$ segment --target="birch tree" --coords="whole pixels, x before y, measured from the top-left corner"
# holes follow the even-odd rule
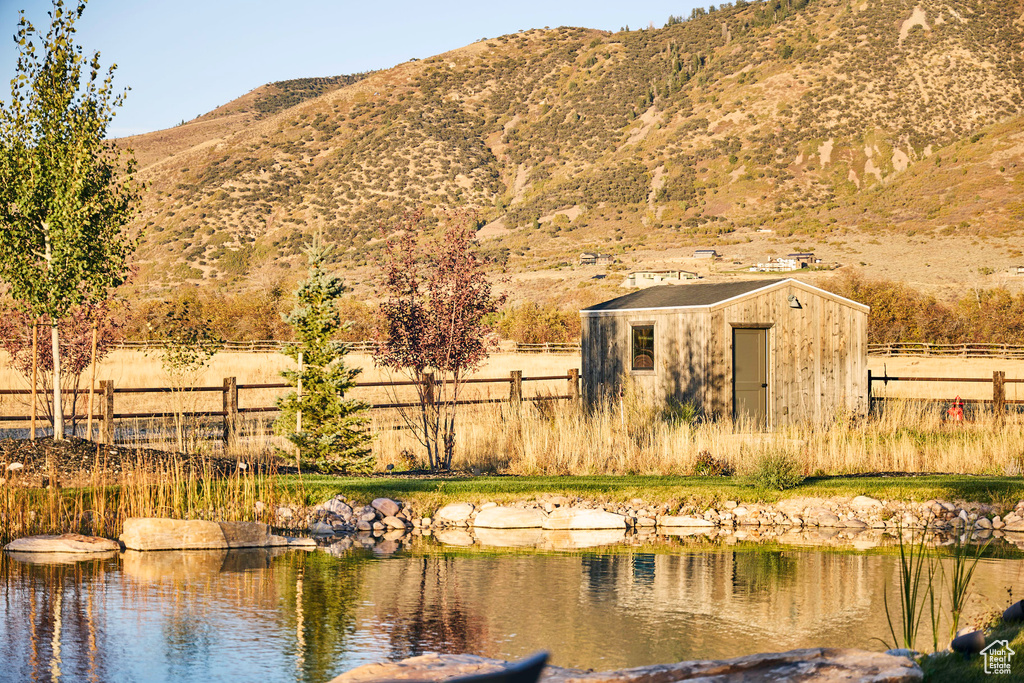
[[[9,101],[0,102],[0,279],[8,283],[11,296],[28,315],[50,319],[53,366],[54,439],[63,437],[59,324],[78,305],[103,300],[112,288],[124,283],[135,242],[124,229],[133,216],[140,189],[134,178],[135,162],[130,152],[123,154],[106,138],[107,128],[126,93],[113,92],[114,64],[103,72],[98,51],[88,58],[75,42],[75,22],[85,10],[85,1],[68,10],[62,0],[55,0],[49,14],[50,26],[44,37],[21,12],[16,36],[18,55]]]

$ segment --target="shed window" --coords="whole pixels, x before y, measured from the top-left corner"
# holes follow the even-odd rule
[[[632,370],[654,370],[654,325],[649,324],[647,325],[636,325],[632,327]]]

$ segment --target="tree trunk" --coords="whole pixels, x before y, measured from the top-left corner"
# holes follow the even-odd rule
[[[54,432],[53,436],[55,441],[62,441],[64,437],[63,411],[61,389],[60,355],[59,342],[59,336],[57,323],[53,321],[51,327],[51,344],[53,360],[53,420]]]

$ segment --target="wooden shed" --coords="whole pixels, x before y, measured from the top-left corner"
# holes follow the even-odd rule
[[[819,421],[841,412],[865,414],[868,400],[867,335],[869,307],[793,279],[763,280],[659,286],[641,290],[582,310],[582,382],[584,399],[591,404],[618,391],[627,377],[656,400],[674,399],[695,404],[707,417],[742,419],[767,427],[802,421]]]

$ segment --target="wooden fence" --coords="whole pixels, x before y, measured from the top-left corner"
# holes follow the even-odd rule
[[[896,357],[937,357],[982,358],[1024,359],[1024,345],[971,343],[967,344],[936,344],[912,342],[897,342],[886,344],[868,344],[868,353],[873,356]]]
[[[896,342],[884,344],[868,344],[868,355],[879,357],[944,357],[1024,359],[1024,345],[971,343],[967,344],[936,344],[913,342]],[[521,343],[514,342],[502,342],[502,349],[525,354],[579,354],[581,346],[578,342]],[[219,351],[234,352],[267,353],[278,352],[298,342],[271,340],[254,340],[250,341],[224,341],[216,347]],[[112,349],[149,351],[164,349],[167,344],[167,340],[121,340],[112,345]],[[367,353],[375,349],[375,341],[364,340],[353,342],[341,342],[352,352]]]
[[[1024,405],[1024,400],[1006,399],[1006,384],[1024,384],[1024,378],[1011,379],[1005,378],[1005,371],[994,371],[991,378],[985,377],[964,378],[960,377],[930,377],[874,375],[869,369],[868,374],[868,387],[869,407],[878,402],[898,400],[928,403],[952,403],[952,398],[919,398],[897,397],[879,397],[874,395],[874,384],[881,383],[885,385],[892,382],[951,383],[979,383],[992,384],[992,399],[958,399],[964,404],[991,405],[995,414],[1000,417],[1005,415],[1007,405]]]
[[[296,346],[300,342],[272,340],[253,340],[251,341],[223,341],[213,347],[218,351],[228,352],[269,353],[279,352],[290,346]],[[122,340],[112,343],[110,348],[114,350],[125,350],[158,351],[166,348],[169,342],[165,340]],[[350,352],[368,352],[374,350],[374,341],[359,341],[357,342],[339,342],[339,345],[344,345]]]
[[[101,381],[96,397],[99,405],[93,407],[93,419],[98,421],[101,443],[115,444],[115,424],[117,420],[170,418],[176,415],[187,418],[222,418],[224,443],[233,443],[239,434],[242,422],[246,416],[280,412],[276,406],[260,406],[240,407],[239,393],[246,390],[293,389],[290,385],[282,383],[239,384],[236,377],[225,377],[221,386],[194,387],[178,390],[167,387],[116,387],[114,381]],[[509,392],[507,398],[465,399],[457,401],[455,405],[472,405],[506,403],[517,409],[524,402],[576,400],[580,397],[579,370],[572,367],[565,375],[524,377],[521,371],[511,371],[508,377],[494,378],[470,378],[461,380],[461,384],[509,384]],[[115,397],[119,394],[132,394],[171,393],[175,391],[186,393],[218,392],[222,397],[222,410],[193,411],[117,412]],[[566,394],[527,396],[523,392],[523,382],[565,381]],[[357,382],[354,388],[380,388],[417,387],[419,383],[412,381],[391,382]],[[371,410],[414,408],[422,404],[418,401],[375,403],[369,405]],[[423,393],[428,404],[436,393],[433,389],[443,382],[428,375]],[[32,416],[0,416],[0,422],[29,422]],[[0,390],[0,395],[31,395],[31,390]],[[85,421],[89,415],[65,416],[65,424],[69,423],[72,417]],[[88,394],[88,389],[78,391],[79,395]],[[63,394],[73,394],[73,390],[63,390]],[[453,384],[452,380],[445,380],[444,384]]]

